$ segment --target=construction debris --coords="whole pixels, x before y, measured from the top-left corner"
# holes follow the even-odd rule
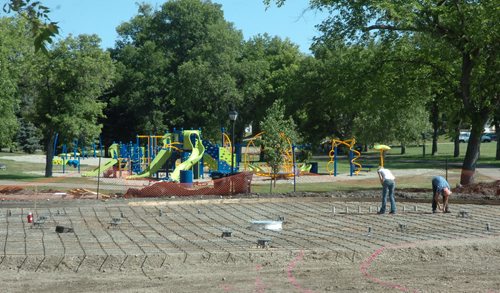
[[[0,193],[8,194],[12,193],[16,193],[23,190],[23,187],[20,186],[16,186],[13,185],[9,186],[0,186]]]
[[[74,196],[73,197],[78,199],[83,198],[95,199],[97,197],[97,193],[93,191],[87,189],[81,188],[75,188],[77,189],[72,189],[67,192],[67,194]],[[102,199],[109,199],[110,197],[110,195],[99,193],[99,197]]]

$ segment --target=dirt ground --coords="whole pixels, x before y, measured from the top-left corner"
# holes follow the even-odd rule
[[[72,183],[43,184],[54,189],[37,192],[20,187],[18,182],[6,180],[0,182],[0,292],[269,292],[500,292],[500,169],[482,169],[482,175],[494,181],[454,188],[450,203],[451,213],[432,214],[429,189],[396,189],[397,215],[377,215],[381,190],[321,193],[253,194],[221,198],[216,196],[176,197],[145,199],[126,199],[112,196],[106,199],[95,200],[95,194],[82,190],[72,193],[58,191],[59,186],[71,188]],[[251,224],[256,220],[281,220],[282,231],[264,230]],[[431,176],[435,170],[418,169],[406,172],[399,170],[397,176]],[[149,182],[111,182],[122,192],[131,187],[140,188]],[[375,177],[371,172],[357,178],[339,177],[333,180],[357,180]],[[56,233],[57,227],[72,228],[72,232]],[[26,222],[30,211],[34,216],[35,224]],[[318,177],[301,177],[308,182],[322,179]]]
[[[397,215],[377,215],[380,191],[338,192],[316,194],[308,193],[280,195],[254,194],[228,198],[209,197],[150,199],[131,199],[113,198],[106,201],[57,196],[53,194],[31,194],[29,200],[20,201],[23,191],[5,190],[0,205],[0,292],[294,292],[500,292],[500,202],[499,195],[500,181],[455,189],[451,203],[452,214],[432,214],[427,190],[397,190],[398,211]],[[255,220],[281,220],[282,231],[267,230],[250,224]],[[35,220],[46,219],[36,225],[27,223],[28,212],[34,213]],[[56,226],[71,227],[75,231],[68,233],[55,233]]]

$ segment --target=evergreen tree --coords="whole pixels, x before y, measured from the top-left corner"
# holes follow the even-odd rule
[[[20,119],[20,127],[18,132],[17,141],[18,147],[22,149],[25,153],[33,154],[37,150],[42,148],[40,143],[42,138],[41,131],[31,122],[24,119]]]

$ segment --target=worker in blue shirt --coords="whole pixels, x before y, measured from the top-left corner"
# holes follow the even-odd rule
[[[448,204],[448,199],[452,192],[449,184],[446,180],[446,179],[441,176],[436,176],[432,178],[433,197],[432,202],[432,212],[435,213],[438,205],[438,201],[439,195],[443,195],[443,211],[446,213],[450,213],[449,207]]]

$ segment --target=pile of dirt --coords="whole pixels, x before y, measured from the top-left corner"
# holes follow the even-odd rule
[[[496,181],[488,183],[486,183],[480,182],[482,183],[476,183],[465,186],[460,186],[453,190],[456,193],[472,194],[476,194],[494,196],[500,196],[500,180]]]
[[[23,191],[23,188],[21,186],[17,186],[12,185],[8,186],[0,186],[0,193],[5,194],[19,193],[19,192]]]

